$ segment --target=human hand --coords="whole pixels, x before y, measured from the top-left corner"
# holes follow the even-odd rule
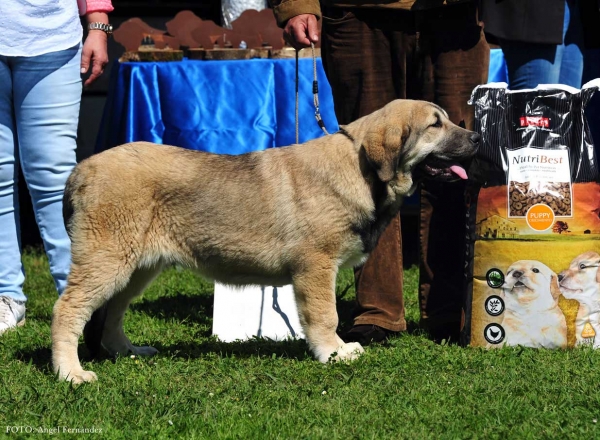
[[[293,47],[298,50],[309,46],[313,43],[318,43],[318,29],[316,16],[312,14],[303,14],[290,18],[284,28],[283,33],[284,39]]]
[[[91,84],[103,73],[104,69],[108,62],[107,43],[108,36],[103,30],[90,30],[83,45],[81,63],[81,73],[83,74],[88,72],[91,62],[91,74],[85,82],[83,86],[87,86]]]

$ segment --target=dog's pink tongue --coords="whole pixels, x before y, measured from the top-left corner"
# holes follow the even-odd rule
[[[468,178],[465,170],[459,165],[453,165],[449,167],[451,171],[462,179],[466,180]]]

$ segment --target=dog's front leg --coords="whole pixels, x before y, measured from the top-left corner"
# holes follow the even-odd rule
[[[359,343],[344,343],[336,333],[338,322],[335,294],[335,283],[337,268],[330,264],[323,264],[323,260],[305,266],[301,272],[294,275],[293,284],[296,301],[301,323],[310,349],[318,360],[324,363],[330,360],[339,361],[352,361],[365,351]]]

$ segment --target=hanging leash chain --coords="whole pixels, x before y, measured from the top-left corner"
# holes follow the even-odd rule
[[[313,84],[312,88],[313,96],[313,101],[315,109],[315,117],[319,126],[326,135],[329,134],[321,117],[319,104],[317,72],[317,62],[316,60],[314,43],[311,41],[311,45],[313,64]],[[299,51],[296,49],[295,89],[295,124],[296,144],[299,144]]]
[[[295,63],[296,61],[295,68],[295,143],[298,144],[299,142],[299,52],[297,49],[295,52]]]
[[[317,70],[317,64],[316,60],[314,43],[311,42],[311,46],[313,62],[313,98],[315,109],[315,117],[319,126],[327,136],[329,134],[322,119],[320,114],[319,103],[318,91]]]

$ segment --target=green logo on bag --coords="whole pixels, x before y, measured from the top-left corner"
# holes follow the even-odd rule
[[[504,279],[504,274],[499,269],[493,268],[487,272],[486,277],[487,284],[492,288],[500,288],[504,283],[505,277]]]

